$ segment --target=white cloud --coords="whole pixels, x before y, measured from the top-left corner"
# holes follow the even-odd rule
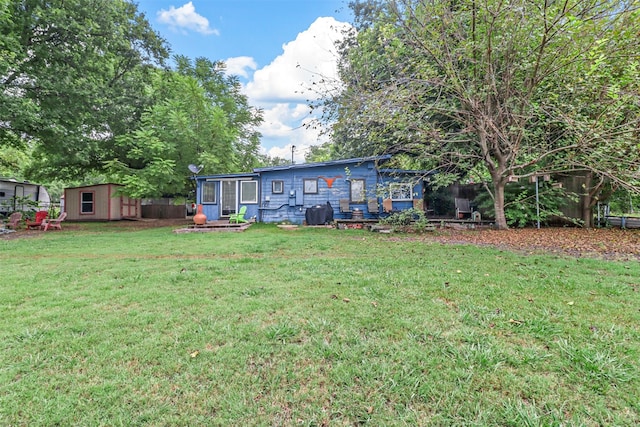
[[[263,144],[264,152],[273,157],[280,157],[287,160],[291,158],[291,146],[295,144],[294,158],[297,163],[303,163],[305,154],[307,154],[311,146],[319,144],[326,141],[326,137],[320,133],[320,128],[305,126],[315,120],[308,115],[305,119],[299,121],[297,127],[291,127],[285,124],[281,121],[272,121],[261,129],[263,136]],[[269,111],[265,115],[273,116],[277,119],[286,119],[289,115],[282,105]],[[298,109],[306,107],[301,105]]]
[[[297,141],[294,143],[289,143],[284,146],[275,146],[270,149],[264,151],[272,158],[278,157],[287,160],[291,160],[292,151],[290,150],[294,145],[293,158],[296,164],[305,163],[305,156],[309,150],[310,146],[315,144],[305,144]]]
[[[290,118],[290,108],[288,103],[281,103],[273,105],[269,108],[265,109],[263,113],[263,122],[259,129],[262,135],[269,138],[276,138],[286,136],[293,130],[292,126],[284,123]]]
[[[288,160],[290,160],[292,154],[291,150],[292,144],[290,143],[285,146],[281,147],[273,147],[265,152],[272,158],[276,158],[276,157]],[[297,163],[303,163],[304,159],[304,155],[299,152],[297,145],[293,155],[294,161]]]
[[[266,66],[256,71],[244,88],[251,104],[263,108],[264,122],[259,129],[263,136],[262,143],[265,152],[273,157],[291,158],[291,146],[295,145],[294,157],[297,163],[301,163],[310,146],[324,142],[326,138],[320,134],[320,130],[303,126],[315,119],[308,106],[308,101],[318,99],[320,95],[318,90],[312,90],[324,81],[321,91],[330,90],[331,86],[338,83],[337,75],[335,42],[342,38],[342,31],[350,25],[337,21],[333,18],[318,18],[307,30],[299,34],[295,40],[283,45],[283,53]]]
[[[178,8],[170,6],[169,10],[161,9],[157,14],[159,22],[170,25],[169,26],[173,31],[186,30],[191,30],[206,35],[214,34],[215,35],[219,35],[219,31],[215,29],[210,28],[208,19],[203,16],[196,13],[193,3],[191,1]]]
[[[294,102],[304,102],[308,99],[316,99],[319,95],[311,91],[313,83],[323,80],[330,82],[334,81],[337,74],[336,64],[337,56],[334,43],[342,37],[342,31],[350,24],[339,22],[330,17],[320,17],[308,29],[298,35],[295,40],[283,45],[283,53],[276,58],[272,63],[255,72],[252,81],[247,84],[246,93],[252,99],[265,102],[286,100]]]
[[[257,66],[255,60],[251,57],[245,56],[237,57],[229,58],[224,61],[227,67],[226,72],[227,75],[234,75],[246,78],[249,78],[249,74],[247,70],[256,70]]]

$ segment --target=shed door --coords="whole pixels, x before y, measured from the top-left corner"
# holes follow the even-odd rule
[[[132,199],[123,195],[121,198],[121,217],[126,218],[137,218],[137,199]]]
[[[237,212],[237,181],[222,181],[221,192],[221,210],[222,208],[221,216],[225,217]]]

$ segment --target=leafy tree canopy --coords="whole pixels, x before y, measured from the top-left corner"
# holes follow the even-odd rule
[[[163,40],[153,31],[145,18],[132,2],[121,0],[6,0],[5,19],[0,20],[0,129],[0,145],[28,146],[33,149],[34,162],[28,174],[34,177],[74,178],[102,168],[103,161],[109,157],[114,136],[126,133],[136,124],[144,107],[149,104],[143,93],[149,70],[162,63],[167,56],[167,49]]]
[[[640,166],[640,149],[638,145],[640,76],[638,72],[640,47],[637,35],[638,1],[573,0],[542,2],[522,0],[451,1],[389,0],[353,2],[357,28],[342,45],[340,67],[343,91],[323,99],[327,121],[334,120],[333,134],[338,150],[349,154],[404,153],[420,161],[426,166],[459,176],[472,172],[485,181],[494,203],[497,226],[507,228],[504,212],[504,186],[511,180],[537,174],[581,170],[590,177],[585,197],[591,195],[604,181],[611,181],[637,192]]]
[[[131,0],[0,0],[0,152],[4,153],[0,168],[25,177],[56,184],[116,180],[125,184],[129,195],[144,197],[187,194],[190,188],[188,164],[204,165],[204,173],[222,173],[249,169],[260,164],[258,126],[262,119],[261,111],[250,107],[236,77],[226,75],[223,63],[200,58],[194,61],[182,56],[175,57],[176,69],[170,70],[163,65],[169,54],[166,44],[151,28],[145,17]]]
[[[144,111],[140,125],[134,132],[116,137],[116,156],[105,163],[113,179],[125,185],[125,193],[135,197],[158,197],[171,195],[187,195],[192,187],[188,164],[203,165],[202,173],[225,173],[242,171],[258,162],[258,147],[259,135],[254,129],[261,121],[260,112],[249,107],[245,96],[241,94],[235,77],[225,77],[222,65],[203,58],[191,61],[184,57],[176,57],[176,71],[156,70],[149,91],[150,96],[156,102]]]

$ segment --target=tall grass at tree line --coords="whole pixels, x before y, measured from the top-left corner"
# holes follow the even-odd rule
[[[302,229],[288,232],[268,225],[255,225],[243,233],[173,234],[171,227],[132,231],[97,223],[31,238],[0,241],[0,425],[39,426],[350,425],[594,425],[637,425],[640,421],[640,268],[638,264],[540,255],[521,255],[492,249],[429,243],[415,236],[383,235],[353,230]]]

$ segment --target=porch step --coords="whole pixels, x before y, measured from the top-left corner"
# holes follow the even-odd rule
[[[220,232],[224,231],[237,232],[241,232],[245,230],[250,227],[252,223],[242,223],[238,224],[234,223],[230,223],[225,221],[210,221],[202,225],[191,224],[188,227],[174,230],[175,233],[203,232]]]

